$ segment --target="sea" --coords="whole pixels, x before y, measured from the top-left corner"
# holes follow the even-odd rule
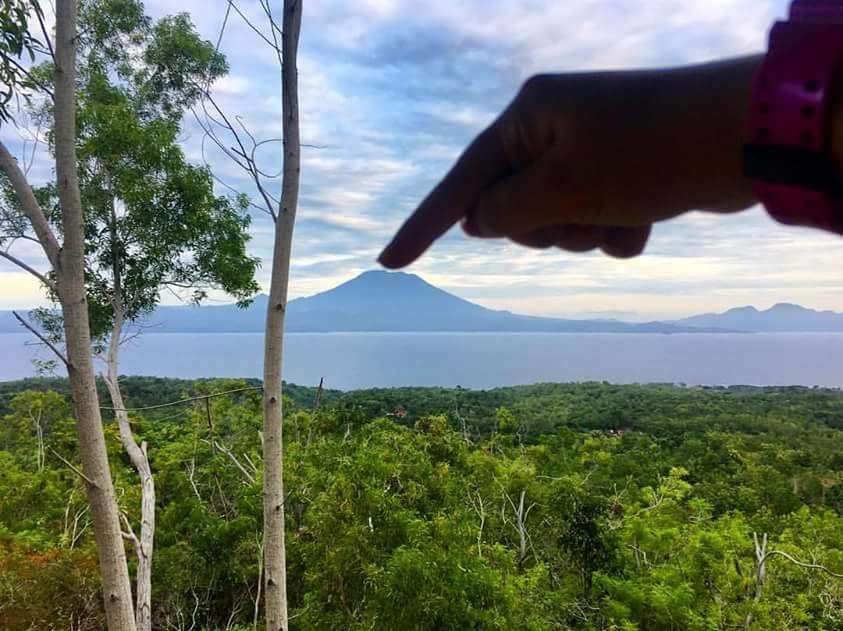
[[[294,384],[315,385],[324,377],[326,387],[344,390],[404,386],[440,386],[479,389],[547,382],[605,381],[615,383],[668,383],[692,385],[787,385],[843,387],[843,333],[656,334],[488,333],[289,333],[284,340],[284,379]],[[218,377],[261,377],[263,335],[258,333],[214,334],[148,333],[129,342],[122,351],[121,374],[189,378]],[[0,382],[37,375],[34,359],[50,359],[50,352],[24,333],[0,334]]]

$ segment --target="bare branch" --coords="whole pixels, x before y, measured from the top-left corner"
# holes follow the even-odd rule
[[[258,470],[256,466],[247,453],[243,452],[243,457],[246,461],[251,469],[253,475],[256,475]]]
[[[205,134],[218,148],[238,166],[249,174],[267,208],[256,206],[276,220],[275,208],[279,205],[278,200],[268,192],[262,180],[262,176],[270,178],[271,174],[263,173],[256,164],[254,154],[258,145],[241,121],[240,124],[244,131],[252,140],[252,149],[248,151],[243,139],[226,114],[219,106],[210,93],[206,92],[200,102],[205,120],[202,120],[194,108],[192,111],[197,122]],[[228,147],[216,133],[212,125],[222,128],[230,134],[237,147]],[[212,107],[216,117],[208,111],[208,103]],[[202,147],[204,160],[204,137]]]
[[[219,51],[231,11],[231,3],[228,3],[226,9],[224,17],[217,40],[215,47],[215,52],[219,52]]]
[[[28,79],[51,97],[54,98],[53,91],[45,84],[37,79],[23,66],[12,57],[11,56],[7,56],[3,59],[17,68],[16,69]]]
[[[185,465],[189,482],[198,500],[202,503],[202,498],[199,491],[194,479],[196,466],[195,465],[195,458],[191,458],[188,465],[186,462]]]
[[[55,60],[55,54],[52,43],[43,18],[43,12],[40,6],[40,2],[34,1],[34,11],[38,20],[42,34],[43,34],[45,43],[50,54],[51,59]]]
[[[232,0],[228,0],[229,6],[234,9],[241,18],[249,27],[256,34],[266,43],[277,52],[280,57],[281,52],[280,48],[277,44],[266,37],[263,32],[254,25]]]
[[[807,569],[814,569],[822,571],[835,578],[843,579],[843,574],[839,574],[820,564],[814,563],[807,563],[799,561],[787,553],[779,550],[773,550],[766,553],[762,560],[762,563],[774,555],[778,555],[783,557],[798,566]]]
[[[125,512],[120,511],[120,518],[127,531],[121,531],[122,537],[127,540],[133,542],[137,555],[140,559],[142,548],[140,541],[136,535]]]
[[[55,292],[57,292],[57,288],[54,282],[49,279],[44,275],[36,270],[25,262],[6,251],[0,249],[0,257],[5,258],[17,266],[33,275],[43,284]]]
[[[61,461],[69,468],[81,478],[89,485],[94,488],[99,488],[97,484],[95,483],[88,477],[78,468],[68,461],[51,447],[50,446],[50,451]]]
[[[245,468],[232,451],[219,441],[205,441],[203,438],[203,441],[214,447],[229,457],[229,458],[243,475],[248,484],[255,484],[255,477]]]
[[[21,316],[16,311],[12,311],[13,316],[17,319],[20,324],[34,335],[56,355],[65,365],[69,370],[70,366],[70,363],[67,357],[52,343],[42,334],[38,331]]]
[[[261,7],[262,7],[270,25],[270,31],[273,41],[277,59],[280,67],[283,67],[283,56],[278,41],[278,36],[283,34],[282,29],[277,24],[272,13],[271,6],[268,0],[259,0]]]
[[[60,271],[60,246],[48,222],[46,217],[37,200],[32,189],[14,156],[8,150],[4,143],[0,141],[0,169],[7,175],[17,196],[24,214],[29,220],[47,257],[56,272]]]

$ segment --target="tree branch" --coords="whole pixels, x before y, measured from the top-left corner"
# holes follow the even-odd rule
[[[67,460],[57,452],[50,446],[50,451],[61,461],[69,468],[80,477],[89,485],[94,488],[99,488],[97,484],[83,473],[83,472]]]
[[[121,511],[120,513],[120,517],[127,531],[121,531],[121,536],[125,539],[133,542],[137,556],[141,557],[142,547],[140,542],[134,531],[126,514]]]
[[[211,441],[204,441],[202,442],[207,442],[212,448],[216,448],[228,457],[242,474],[248,484],[255,484],[255,477],[245,468],[232,451],[220,442],[215,440]]]
[[[55,54],[52,43],[43,18],[43,10],[42,10],[39,2],[35,1],[33,4],[35,13],[39,23],[41,31],[44,37],[46,45],[49,51],[51,57],[55,62]]]
[[[820,570],[835,578],[843,579],[843,574],[839,574],[822,565],[814,563],[807,563],[801,562],[785,552],[777,550],[772,550],[765,555],[762,560],[762,563],[766,562],[771,556],[778,555],[783,557],[798,566],[807,569],[813,569]]]
[[[23,327],[30,331],[34,335],[54,353],[65,365],[69,370],[70,366],[70,363],[67,357],[52,343],[42,334],[39,332],[15,311],[11,311],[13,315]]]
[[[33,268],[20,259],[11,254],[6,251],[0,250],[0,257],[5,258],[22,269],[28,272],[37,278],[41,282],[52,290],[57,293],[57,288],[54,282],[50,280],[44,275]]]
[[[34,77],[27,69],[14,59],[11,57],[5,57],[5,60],[15,66],[18,71],[22,73],[25,77],[31,81],[52,98],[54,98],[54,93],[48,86]]]
[[[4,143],[0,141],[0,168],[8,177],[17,196],[24,214],[29,220],[48,259],[56,272],[60,272],[60,247],[43,211],[38,202],[31,187],[14,156],[10,153]]]
[[[268,39],[264,33],[254,25],[232,0],[228,0],[228,5],[233,8],[250,29],[257,35],[267,44],[276,51],[276,53],[280,56],[281,52],[276,42]]]

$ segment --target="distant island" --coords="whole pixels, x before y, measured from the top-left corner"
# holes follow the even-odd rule
[[[654,333],[793,332],[804,331],[843,332],[843,315],[829,311],[816,311],[792,304],[778,304],[764,311],[749,307],[736,308],[720,314],[704,314],[678,320],[637,323],[613,320],[565,319],[524,315],[485,308],[434,286],[416,275],[402,272],[368,271],[328,291],[289,301],[285,328],[289,332],[521,332],[608,333]],[[161,306],[148,318],[151,333],[254,333],[263,331],[267,297],[261,293],[247,309],[234,305],[180,306]],[[0,333],[21,332],[21,327],[9,311],[0,312]]]

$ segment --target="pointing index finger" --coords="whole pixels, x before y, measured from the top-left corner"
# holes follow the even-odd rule
[[[402,226],[377,260],[386,267],[393,269],[404,267],[418,259],[431,245],[469,212],[482,192],[507,173],[509,166],[497,121],[480,134],[468,147],[445,177],[424,200]]]

